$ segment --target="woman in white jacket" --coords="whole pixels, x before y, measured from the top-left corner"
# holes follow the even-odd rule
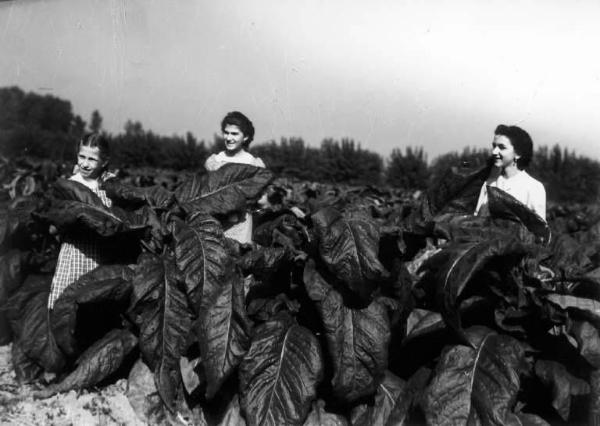
[[[529,175],[525,170],[531,160],[533,153],[533,143],[529,133],[517,126],[498,125],[495,131],[492,147],[492,155],[493,167],[487,180],[482,186],[474,215],[489,215],[487,186],[497,187],[511,195],[528,207],[544,220],[546,220],[546,193],[543,184]]]

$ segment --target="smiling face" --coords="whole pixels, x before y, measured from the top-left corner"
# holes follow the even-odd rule
[[[107,161],[103,159],[100,153],[100,149],[97,147],[84,146],[80,146],[77,158],[77,163],[80,175],[86,179],[95,179],[99,177],[107,163]]]
[[[248,138],[248,137],[244,135],[239,127],[231,124],[227,124],[223,130],[223,135],[225,146],[226,153],[229,155],[233,155],[237,153],[243,149]]]
[[[492,151],[493,165],[504,170],[508,168],[516,167],[516,160],[521,157],[516,153],[513,145],[510,139],[503,135],[495,135],[492,145]]]

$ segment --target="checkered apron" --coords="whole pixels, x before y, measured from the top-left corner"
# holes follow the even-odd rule
[[[58,259],[55,273],[52,281],[48,304],[48,308],[52,309],[55,302],[65,289],[72,283],[76,281],[79,277],[96,268],[99,264],[100,256],[99,242],[92,232],[82,234],[66,236],[61,246]],[[105,191],[96,188],[92,190],[101,200],[105,206],[110,207],[112,203],[106,195]]]

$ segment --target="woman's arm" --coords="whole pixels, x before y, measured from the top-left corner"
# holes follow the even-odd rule
[[[207,171],[212,171],[217,170],[220,166],[220,164],[216,158],[216,154],[211,154],[207,159],[205,162],[204,166]]]
[[[254,164],[257,167],[266,168],[266,166],[262,159],[258,157],[255,157]]]

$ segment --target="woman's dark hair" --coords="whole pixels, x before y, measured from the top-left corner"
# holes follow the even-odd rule
[[[98,148],[100,155],[103,159],[108,159],[110,156],[110,151],[109,144],[107,139],[104,135],[94,132],[84,134],[84,135],[79,142],[78,146],[78,150],[83,146],[94,148]]]
[[[244,136],[248,138],[243,145],[247,147],[252,141],[254,137],[255,131],[253,124],[248,117],[247,117],[242,113],[238,111],[228,112],[221,122],[221,130],[224,131],[227,125],[235,125],[240,129]]]
[[[515,151],[520,157],[516,162],[517,164],[517,168],[521,170],[525,169],[529,164],[533,155],[533,142],[529,134],[524,130],[517,126],[509,126],[500,124],[495,130],[495,135],[501,135],[507,137],[511,142]]]

